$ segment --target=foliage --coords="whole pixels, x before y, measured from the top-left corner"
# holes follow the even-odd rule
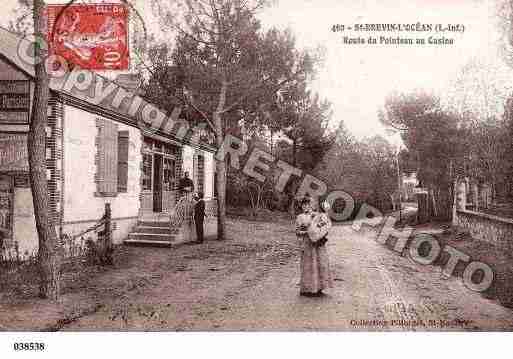
[[[385,125],[401,131],[403,140],[411,155],[416,158],[418,170],[417,176],[422,186],[429,189],[434,203],[434,215],[442,219],[447,219],[451,216],[452,196],[452,182],[459,170],[464,167],[465,129],[461,123],[460,118],[455,114],[442,109],[439,98],[424,92],[414,92],[406,94],[392,94],[386,99],[384,113],[381,119]]]
[[[501,58],[511,67],[513,63],[513,2],[510,0],[498,0],[494,3],[495,7],[495,13],[497,20],[497,24],[499,29],[500,37],[499,41]]]
[[[502,184],[503,191],[502,192],[503,197],[508,199],[510,202],[513,201],[513,94],[506,102],[506,108],[504,114],[501,130],[501,145],[502,151],[499,152],[499,162],[500,174],[498,182]]]
[[[398,176],[396,164],[396,152],[386,139],[380,136],[375,136],[369,139],[365,139],[361,144],[362,162],[365,166],[366,176],[369,182],[369,186],[370,198],[368,202],[372,204],[379,209],[384,211],[390,209],[391,205],[392,197],[398,186]]]
[[[164,30],[174,35],[175,41],[172,50],[168,45],[152,46],[157,56],[150,56],[153,65],[145,67],[150,73],[149,85],[155,90],[147,92],[148,98],[158,100],[164,90],[166,97],[193,114],[192,120],[205,123],[215,136],[217,147],[221,146],[228,129],[237,129],[242,119],[247,127],[251,127],[258,116],[254,116],[265,104],[273,102],[281,89],[297,82],[304,82],[313,74],[315,59],[310,53],[296,50],[295,40],[290,32],[273,29],[263,31],[255,14],[268,4],[264,1],[220,0],[200,0],[193,2],[184,0],[167,2],[153,1]],[[224,237],[227,168],[225,161],[217,160],[216,167],[218,195],[218,238]]]
[[[31,0],[17,0],[17,6],[13,9],[11,16],[15,19],[9,21],[8,28],[11,31],[22,36],[27,35],[33,33],[34,29],[33,14],[33,5]]]
[[[450,206],[452,205],[453,191],[452,187],[453,181],[467,177],[479,183],[487,183],[491,185],[494,198],[502,197],[510,180],[504,162],[510,163],[508,152],[511,148],[511,137],[507,134],[508,123],[511,123],[511,101],[507,101],[504,119],[500,120],[494,117],[481,117],[484,113],[474,113],[470,116],[468,111],[462,113],[452,112],[441,107],[439,99],[426,93],[413,92],[408,94],[388,96],[382,121],[386,125],[402,131],[402,138],[409,151],[401,156],[407,161],[409,167],[418,167],[417,176],[423,186],[429,190],[434,202],[435,215],[441,219],[447,219],[451,216]]]
[[[0,293],[7,295],[13,295],[29,297],[36,295],[36,287],[38,283],[40,275],[40,269],[38,255],[37,251],[32,253],[27,252],[21,253],[18,243],[15,242],[11,245],[4,244],[0,252]],[[95,264],[95,254],[88,249],[86,243],[92,240],[83,236],[71,236],[64,233],[60,240],[62,252],[60,254],[63,258],[63,262],[60,268],[62,273],[68,268],[79,268],[83,270],[85,265]]]
[[[268,209],[273,210],[278,209],[285,210],[284,205],[280,203],[280,194],[274,188],[277,178],[280,172],[275,164],[270,164],[270,171],[258,171],[263,177],[263,181],[247,175],[242,171],[230,168],[228,172],[228,182],[227,201],[231,206],[238,207],[245,207],[249,208],[251,212],[255,214],[263,209]],[[255,135],[246,141],[248,148],[247,154],[241,160],[242,164],[246,162],[252,152],[256,149],[269,153],[271,152],[269,144],[257,135]]]
[[[382,136],[376,136],[359,141],[352,137],[341,123],[336,136],[335,142],[316,170],[319,177],[325,179],[329,188],[342,190],[352,195],[356,202],[357,209],[362,202],[370,204],[381,210],[386,211],[392,208],[392,196],[397,190],[397,173],[395,149]]]
[[[312,72],[315,59],[308,53],[295,50],[295,41],[290,32],[273,29],[264,32],[255,16],[256,12],[264,6],[263,2],[252,3],[235,0],[220,0],[208,2],[203,0],[194,2],[185,1],[155,2],[164,30],[176,35],[173,49],[167,43],[159,43],[150,47],[151,66],[145,66],[150,73],[150,85],[156,92],[147,94],[158,103],[162,102],[162,91],[166,91],[167,99],[191,109],[201,121],[206,121],[214,131],[213,114],[217,113],[224,116],[222,123],[226,125],[225,114],[238,113],[235,119],[246,118],[261,105],[273,100],[277,92],[288,83],[306,79]],[[172,5],[180,7],[182,16],[173,11]],[[219,101],[222,91],[224,94],[221,109]]]
[[[287,92],[283,95],[279,97],[275,104],[275,110],[270,120],[274,122],[274,126],[281,121],[281,128],[274,127],[282,133],[286,137],[280,147],[282,156],[289,154],[289,160],[291,164],[310,172],[324,156],[334,143],[335,137],[335,133],[328,128],[332,117],[331,103],[326,100],[321,100],[318,94],[312,94],[303,86],[295,88],[293,92]],[[286,147],[289,147],[289,151],[286,151]],[[285,146],[288,141],[289,146]]]

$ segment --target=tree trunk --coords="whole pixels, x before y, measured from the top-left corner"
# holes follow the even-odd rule
[[[31,185],[35,219],[39,242],[38,260],[40,277],[40,297],[57,300],[59,296],[60,247],[54,226],[51,222],[48,209],[49,197],[48,193],[46,163],[46,136],[47,114],[49,95],[49,80],[42,60],[35,68],[35,86],[30,129],[28,136],[28,153]],[[44,19],[42,15],[44,7],[44,0],[34,0],[34,25],[36,36],[43,38],[42,33]],[[42,53],[41,49],[36,45],[36,58],[41,57]]]
[[[493,205],[495,203],[496,197],[497,178],[498,177],[496,173],[498,172],[494,170],[494,173],[492,177],[492,182],[490,187],[490,191],[489,193],[490,197],[489,202],[488,200],[489,205]]]
[[[431,192],[431,196],[433,208],[433,216],[436,220],[438,218],[439,214],[439,212],[437,206],[437,202],[435,196],[435,189],[432,189]]]
[[[272,129],[270,131],[270,153],[273,157],[275,155],[274,150],[274,142],[273,144],[274,133]]]
[[[452,187],[452,205],[451,218],[452,224],[453,226],[457,226],[458,222],[457,218],[458,202],[457,198],[459,197],[457,195],[459,179],[460,178],[456,177],[453,182]]]
[[[293,147],[292,151],[293,163],[292,162],[293,167],[297,167],[297,157],[296,159],[297,153],[297,141],[295,138],[293,141]]]
[[[295,216],[296,214],[296,209],[295,204],[296,206],[296,200],[295,193],[297,193],[299,186],[299,185],[294,178],[288,188],[290,188],[289,189],[288,193],[290,202],[289,201],[289,206],[288,210],[289,214]]]
[[[225,232],[226,214],[226,183],[227,179],[226,172],[226,165],[225,160],[216,159],[216,166],[217,186],[218,216],[218,233],[217,231],[218,239],[220,240],[224,239]],[[217,145],[221,146],[222,142],[222,138],[219,144],[219,139]]]
[[[292,163],[293,167],[297,168],[297,140],[294,138],[292,141]],[[295,197],[296,196],[292,195],[291,200],[289,204],[289,208],[288,210],[289,214],[294,215],[295,215],[295,206],[296,202]],[[290,193],[294,193],[298,190],[296,188]]]
[[[221,161],[216,155],[216,164],[217,166],[216,171],[218,190],[218,195],[217,199],[218,203],[218,239],[223,240],[225,236],[226,212],[226,198],[227,178],[226,157],[225,155]],[[227,82],[223,80],[218,103],[217,110],[213,115],[213,119],[216,135],[216,143],[219,149],[221,148],[224,140],[224,128],[221,114],[226,102]]]

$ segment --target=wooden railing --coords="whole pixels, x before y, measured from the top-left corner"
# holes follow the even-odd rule
[[[179,199],[175,206],[171,211],[170,218],[170,224],[171,228],[180,228],[186,220],[192,220],[194,212],[194,201],[190,200],[184,195],[183,197]]]

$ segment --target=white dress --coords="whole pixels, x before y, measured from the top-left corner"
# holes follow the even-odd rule
[[[325,245],[321,246],[317,246],[306,234],[298,235],[302,243],[302,249],[300,265],[300,272],[301,276],[300,285],[300,293],[317,293],[320,291],[333,286],[329,263],[328,253]],[[296,221],[296,230],[304,230],[310,226],[312,221],[315,216],[322,216],[327,226],[331,227],[331,222],[326,214],[314,212],[304,213],[298,215]]]

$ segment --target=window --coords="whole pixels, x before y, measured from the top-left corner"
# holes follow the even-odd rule
[[[142,189],[147,191],[151,191],[152,189],[152,180],[151,182],[152,174],[152,155],[150,154],[143,154],[142,171]]]
[[[174,189],[175,185],[175,163],[174,159],[170,158],[164,157],[163,170],[163,190],[166,191],[171,191]]]
[[[197,152],[194,158],[194,179],[195,185],[197,192],[204,192],[205,172],[204,167],[205,169],[205,162],[203,154]]]
[[[119,131],[118,134],[118,186],[117,190],[121,193],[126,193],[128,189],[128,165],[129,143],[129,131]]]

